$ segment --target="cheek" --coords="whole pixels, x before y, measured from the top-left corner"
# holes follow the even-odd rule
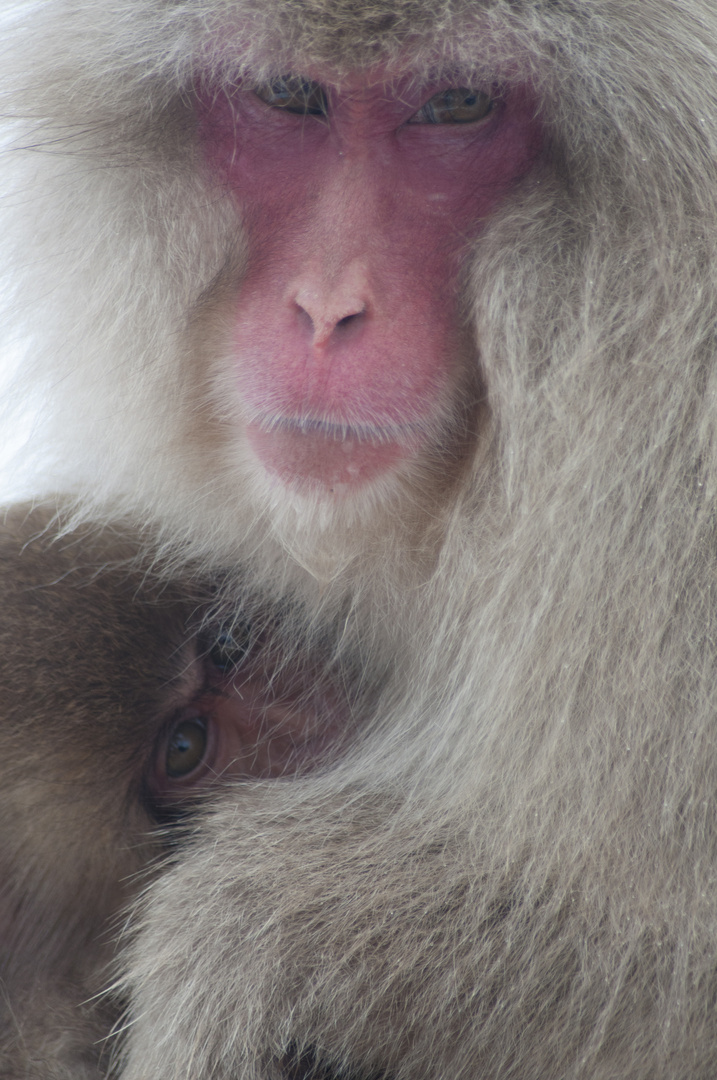
[[[314,769],[336,750],[347,724],[345,710],[333,690],[317,681],[311,687],[291,681],[271,685],[263,671],[226,680],[205,704],[210,721],[216,730],[216,752],[211,771],[217,776],[270,779]]]

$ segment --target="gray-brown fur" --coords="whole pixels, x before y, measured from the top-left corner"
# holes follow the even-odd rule
[[[0,795],[0,1070],[3,1080],[77,1080],[102,1076],[110,1056],[105,1039],[117,1017],[116,1003],[93,997],[108,985],[120,911],[149,880],[140,872],[165,851],[144,787],[160,732],[181,699],[192,649],[188,624],[195,611],[187,591],[159,585],[135,568],[140,543],[128,530],[109,530],[101,535],[86,529],[55,539],[47,511],[19,507],[4,516],[0,527],[0,720],[3,772]]]
[[[711,0],[446,0],[442,4],[386,0],[65,3],[55,0],[24,11],[8,30],[1,68],[18,151],[8,153],[3,235],[17,291],[12,326],[31,337],[19,392],[50,385],[42,446],[55,453],[52,486],[76,494],[79,515],[106,521],[125,513],[160,530],[164,553],[224,568],[245,562],[261,589],[304,602],[309,618],[334,620],[337,647],[360,651],[367,683],[385,681],[383,702],[359,747],[327,773],[299,781],[249,785],[224,794],[177,865],[152,889],[127,966],[131,1024],[126,1037],[125,1080],[297,1077],[315,1059],[323,1076],[388,1076],[396,1080],[711,1080],[717,1073],[716,609],[717,385],[717,11]],[[310,506],[256,487],[232,447],[232,408],[216,404],[224,370],[211,342],[224,282],[242,274],[242,232],[229,200],[210,195],[198,170],[188,102],[198,80],[273,75],[328,61],[341,70],[381,62],[422,76],[440,66],[486,79],[531,81],[546,119],[550,151],[466,256],[466,298],[487,414],[466,473],[424,499],[419,484],[394,493],[392,505]]]

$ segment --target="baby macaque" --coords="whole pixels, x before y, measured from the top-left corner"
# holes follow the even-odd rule
[[[0,1071],[3,1080],[103,1076],[111,1056],[105,1040],[120,1015],[121,1004],[101,992],[110,984],[123,908],[149,880],[179,837],[177,822],[186,819],[209,786],[224,778],[274,778],[313,766],[329,748],[340,707],[337,694],[310,661],[290,675],[269,642],[267,628],[259,632],[237,617],[230,630],[211,623],[212,587],[188,580],[167,582],[141,561],[141,538],[127,530],[75,530],[57,537],[58,516],[48,511],[17,507],[7,512],[0,530],[0,724],[4,773],[0,791]]]

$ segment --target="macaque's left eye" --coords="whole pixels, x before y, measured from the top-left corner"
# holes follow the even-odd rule
[[[408,122],[412,124],[461,124],[476,123],[486,118],[493,108],[493,98],[486,92],[463,87],[447,89],[434,95]]]
[[[282,77],[255,89],[255,93],[257,97],[271,107],[281,109],[292,114],[326,116],[328,107],[326,97],[323,89],[317,83],[289,76]]]

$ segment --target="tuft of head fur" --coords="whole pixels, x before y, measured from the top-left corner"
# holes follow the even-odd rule
[[[470,1077],[690,1080],[717,1076],[717,862],[716,617],[717,375],[717,10],[708,0],[221,0],[170,5],[147,0],[39,0],[9,25],[0,65],[4,112],[14,118],[13,147],[4,156],[3,235],[15,290],[4,326],[27,337],[29,361],[17,389],[48,390],[44,444],[57,456],[52,485],[76,494],[79,515],[107,521],[125,513],[156,528],[178,564],[190,557],[213,571],[248,565],[267,592],[300,599],[364,657],[366,673],[390,671],[377,717],[353,752],[324,775],[295,782],[249,785],[223,794],[174,868],[149,893],[125,983],[132,1000],[124,1076],[129,1080],[230,1076],[249,1080],[297,1076],[291,1061],[315,1060],[321,1076],[464,1080]],[[227,206],[208,199],[195,159],[189,102],[199,79],[220,85],[312,66],[343,72],[376,64],[423,79],[438,71],[534,87],[550,142],[544,159],[488,226],[468,256],[465,300],[487,414],[467,470],[442,494],[413,480],[351,513],[284,502],[258,486],[232,449],[233,417],[214,408],[218,366],[197,363],[191,335],[231,266],[242,266],[243,246]]]

